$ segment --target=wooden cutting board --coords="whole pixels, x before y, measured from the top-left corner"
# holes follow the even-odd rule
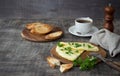
[[[59,60],[63,63],[72,63],[72,61],[66,59],[60,56],[56,51],[56,46],[54,46],[50,51],[51,55]],[[99,51],[95,52],[101,54],[103,56],[101,57],[106,57],[106,51],[102,48],[99,46],[98,45]],[[83,59],[84,59],[91,53],[93,52],[84,51],[81,55],[80,57]],[[97,61],[100,62],[100,60]]]
[[[25,28],[24,30],[23,28],[23,32],[22,30],[21,35],[24,39],[37,42],[50,41],[58,39],[61,37],[62,37],[63,33],[60,37],[53,39],[45,39],[45,36],[48,34],[44,35],[41,35],[33,34],[30,32],[31,31]],[[63,32],[61,28],[59,27],[55,27],[54,25],[54,30],[53,28],[52,32],[61,31]]]

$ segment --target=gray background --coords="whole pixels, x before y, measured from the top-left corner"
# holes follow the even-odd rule
[[[87,16],[97,19],[99,18],[103,18],[104,16],[104,7],[109,4],[107,3],[113,3],[111,4],[115,7],[116,11],[115,14],[115,18],[120,18],[120,9],[119,11],[120,5],[120,0],[0,0],[0,18],[13,18],[32,19],[49,18],[74,18],[78,17]]]

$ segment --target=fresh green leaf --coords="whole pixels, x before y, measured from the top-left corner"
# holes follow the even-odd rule
[[[94,68],[95,64],[96,64],[97,58],[95,57],[88,57],[82,62],[84,63],[80,64],[80,70],[89,70],[93,68]]]
[[[77,59],[73,61],[73,65],[76,66],[80,65],[78,66],[80,66],[79,69],[84,71],[85,70],[89,70],[93,68],[94,68],[95,64],[96,64],[97,58],[92,56],[93,57],[89,57],[89,56],[85,59],[83,61],[81,57],[80,57]]]
[[[79,58],[73,61],[73,65],[76,66],[80,65],[82,62],[83,61],[81,57],[79,57]]]
[[[76,60],[73,61],[73,66],[77,67],[76,66],[78,65],[78,61]]]

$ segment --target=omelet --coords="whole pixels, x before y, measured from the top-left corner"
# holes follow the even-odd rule
[[[62,57],[68,60],[73,61],[79,57],[84,51],[99,51],[98,47],[90,43],[80,42],[58,42],[56,49],[56,52]]]

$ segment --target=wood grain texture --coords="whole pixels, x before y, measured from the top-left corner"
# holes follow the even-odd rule
[[[120,5],[120,0],[73,0],[75,1],[71,0],[8,0],[10,1],[6,0],[0,0],[0,10],[1,10],[0,14],[0,18],[13,18],[11,19],[16,18],[32,19],[49,18],[72,18],[87,16],[98,19],[99,18],[103,18],[104,16],[104,7],[110,3],[114,6],[116,10],[115,14],[115,18],[120,18],[120,14],[119,16],[120,10],[119,11]]]
[[[58,69],[59,68],[53,69],[51,69],[47,63],[46,58],[46,57],[50,55],[50,49],[58,43],[56,42],[63,41],[89,41],[90,38],[89,37],[87,38],[79,37],[72,35],[68,32],[68,28],[74,24],[74,19],[66,19],[62,18],[64,19],[0,19],[0,76],[79,76],[77,75],[82,76],[119,76],[120,74],[120,73],[112,69],[105,64],[103,63],[98,64],[93,70],[87,71],[81,71],[77,68],[75,68],[70,71],[63,74],[62,75]],[[33,42],[27,41],[22,38],[20,34],[21,32],[24,28],[26,23],[34,22],[38,22],[38,21],[51,24],[56,25],[60,27],[64,30],[64,36],[60,39],[56,40],[52,42]],[[115,20],[114,24],[116,28],[115,29],[115,33],[119,34],[120,36],[120,20]],[[101,20],[94,20],[94,25],[98,27],[99,29],[103,27],[102,26],[103,20],[99,19]],[[120,54],[113,58],[111,58],[108,54],[107,58],[119,61],[120,55]]]

